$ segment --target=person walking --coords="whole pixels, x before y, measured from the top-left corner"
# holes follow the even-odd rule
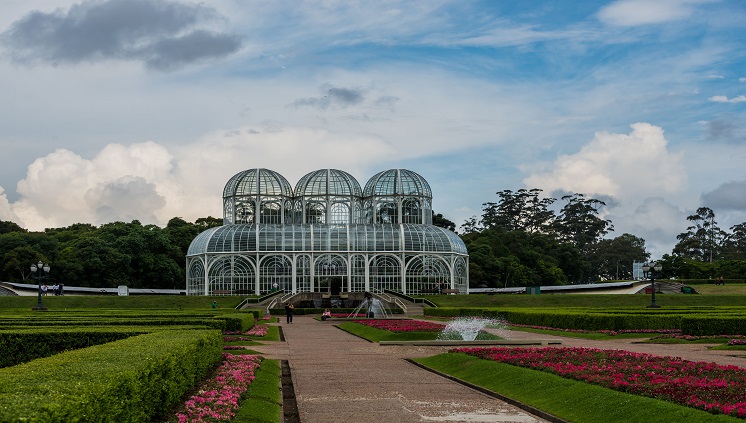
[[[286,321],[288,324],[292,323],[293,319],[293,312],[294,308],[293,304],[289,303],[288,302],[285,306],[286,316]]]

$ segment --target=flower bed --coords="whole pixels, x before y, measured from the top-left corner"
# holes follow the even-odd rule
[[[682,330],[676,329],[636,329],[614,330],[597,330],[593,331],[591,330],[575,329],[557,328],[542,326],[519,324],[510,324],[510,326],[534,329],[554,331],[576,333],[599,333],[611,336],[615,336],[621,334],[635,333],[656,334],[680,334]]]
[[[254,372],[261,362],[261,357],[257,355],[241,355],[223,354],[223,362],[213,377],[202,384],[199,389],[183,406],[175,415],[173,420],[180,423],[191,422],[215,422],[232,420],[238,408],[241,397],[247,390],[254,378]]]
[[[549,372],[564,377],[598,385],[624,392],[651,397],[701,409],[714,413],[722,413],[746,418],[746,369],[733,366],[722,366],[714,363],[686,361],[679,358],[654,356],[649,354],[587,348],[551,348],[460,348],[452,350],[486,359]]]
[[[441,332],[445,327],[445,325],[439,323],[415,320],[398,320],[368,319],[366,320],[356,320],[353,322],[360,324],[387,331],[398,333],[409,332]]]
[[[266,324],[257,324],[259,325],[254,325],[249,331],[245,332],[245,335],[260,337],[263,337],[267,335],[268,327]]]

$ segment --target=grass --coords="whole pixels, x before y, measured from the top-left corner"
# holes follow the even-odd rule
[[[656,334],[644,333],[626,333],[615,335],[613,336],[597,332],[573,332],[557,330],[552,330],[529,328],[513,326],[509,326],[510,330],[534,333],[540,334],[561,336],[565,337],[595,340],[631,339],[642,338],[649,338],[652,336],[656,336]]]
[[[688,423],[711,422],[742,422],[742,420],[734,417],[713,414],[663,401],[620,392],[589,384],[564,378],[544,372],[481,359],[463,354],[448,353],[414,360],[422,365],[482,387],[539,409],[565,420],[577,423],[595,423],[599,422],[634,423],[640,422],[653,423],[667,423],[677,421],[684,421]]]
[[[255,379],[250,385],[248,398],[240,404],[240,408],[232,422],[237,423],[251,422],[254,423],[279,423],[282,415],[282,402],[280,388],[281,370],[279,360],[264,359],[261,365],[255,373]]]
[[[650,295],[596,294],[544,294],[536,295],[508,294],[471,294],[467,295],[433,295],[424,297],[441,307],[570,307],[592,307],[596,308],[619,307],[644,308],[649,305],[651,300]],[[739,293],[727,293],[721,291],[716,295],[708,295],[660,294],[656,295],[656,302],[663,307],[674,306],[746,306],[746,285],[744,285]],[[694,288],[698,290],[702,287],[723,288],[729,288],[729,285],[721,286],[701,285]]]
[[[746,284],[739,284],[715,285],[704,284],[700,285],[691,285],[699,294],[706,295],[746,295]]]
[[[351,322],[347,322],[336,325],[341,329],[372,342],[389,341],[412,341],[433,340],[437,339],[440,334],[439,332],[393,332],[379,329]],[[503,339],[498,336],[482,332],[477,337],[477,339]]]
[[[213,301],[217,301],[220,310],[232,310],[246,297],[220,297],[161,295],[126,296],[80,295],[66,295],[64,296],[47,296],[42,299],[43,305],[51,311],[58,310],[91,309],[199,309],[209,310]],[[0,309],[30,309],[37,305],[37,296],[0,296]]]

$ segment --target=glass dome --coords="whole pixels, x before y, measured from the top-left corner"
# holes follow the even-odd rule
[[[421,176],[415,172],[404,169],[392,169],[380,172],[372,177],[366,184],[362,195],[366,197],[375,196],[392,196],[396,195],[415,196],[432,198],[432,191],[427,181]]]
[[[307,174],[299,180],[295,187],[296,199],[296,216],[299,216],[301,223],[314,224],[346,224],[359,223],[362,215],[361,187],[353,176],[343,171],[334,169],[321,169]]]
[[[280,174],[271,170],[260,168],[242,171],[233,176],[224,187],[223,198],[224,215],[223,219],[225,224],[257,223],[256,222],[272,224],[291,223],[293,218],[293,190],[289,182]]]
[[[291,184],[280,174],[271,170],[262,168],[257,168],[243,171],[236,174],[226,184],[224,190],[223,197],[254,195],[265,195],[293,197],[293,190]]]
[[[350,174],[340,170],[332,169],[321,169],[309,173],[302,177],[296,185],[295,192],[297,196],[301,196],[308,195],[313,196],[324,195],[347,196],[355,196],[360,197],[362,194],[362,190],[357,180]]]

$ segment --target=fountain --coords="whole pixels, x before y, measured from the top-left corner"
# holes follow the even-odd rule
[[[381,301],[376,298],[374,298],[372,294],[368,292],[364,292],[364,299],[358,307],[348,316],[353,318],[358,316],[358,314],[364,310],[365,317],[370,318],[387,318],[389,317],[386,310]]]
[[[439,335],[437,340],[452,340],[475,341],[480,331],[487,327],[498,329],[501,333],[497,334],[502,337],[502,333],[506,326],[505,319],[478,317],[471,316],[469,317],[460,317],[450,321]]]
[[[449,322],[436,339],[432,340],[402,341],[379,341],[379,345],[398,345],[431,346],[501,345],[520,346],[561,344],[561,341],[553,340],[532,339],[518,340],[505,339],[508,325],[507,321],[501,318],[471,317],[458,317]],[[476,339],[479,338],[491,338],[489,337],[480,337],[479,334],[484,328],[490,328],[493,335],[498,335],[501,339]]]

